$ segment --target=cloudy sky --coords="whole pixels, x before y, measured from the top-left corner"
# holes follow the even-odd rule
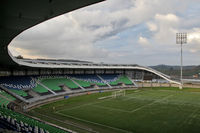
[[[9,46],[9,48],[13,55],[22,55],[27,58],[50,58],[86,60],[95,62],[116,63],[126,63],[130,64],[134,63],[147,66],[161,64],[176,65],[180,65],[180,45],[176,44],[176,32],[188,32],[188,44],[183,46],[184,58],[184,65],[200,65],[200,0],[107,0],[107,1],[96,4],[62,15],[47,21],[25,31],[14,39]]]

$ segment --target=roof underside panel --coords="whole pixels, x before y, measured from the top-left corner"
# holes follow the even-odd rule
[[[103,1],[104,0],[2,0],[0,6],[0,14],[1,18],[0,25],[0,66],[10,66],[17,65],[9,56],[7,47],[12,40],[14,38],[23,31],[40,23],[47,20],[52,18],[77,9],[93,4]]]

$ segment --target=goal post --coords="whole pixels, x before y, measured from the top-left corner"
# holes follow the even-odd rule
[[[121,90],[113,91],[112,94],[107,96],[97,98],[100,100],[108,98],[115,98],[123,96],[127,95],[126,94],[126,90],[124,89],[125,90]]]
[[[121,96],[125,96],[126,92],[125,90],[120,90],[112,92],[112,98],[116,98]]]

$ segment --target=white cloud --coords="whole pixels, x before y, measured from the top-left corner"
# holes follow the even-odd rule
[[[147,39],[147,38],[140,36],[138,40],[138,44],[139,43],[143,45],[149,45],[149,43]]]
[[[157,25],[151,22],[147,22],[147,25],[150,31],[157,31],[158,28]]]
[[[194,54],[200,55],[200,28],[194,28],[187,31],[188,36],[187,34],[188,37],[187,40],[186,49],[190,52]]]
[[[179,26],[180,22],[180,18],[174,14],[158,14],[158,13],[153,17],[154,18],[146,23],[149,30],[153,33],[152,38],[155,42],[156,44],[165,45],[173,45],[175,42],[175,36],[178,31]]]
[[[188,50],[192,53],[195,53],[199,51],[196,49],[190,49]]]
[[[188,1],[188,0],[178,0],[125,0],[107,0],[107,1],[71,12],[67,14],[60,16],[34,27],[24,32],[12,41],[10,48],[13,52],[13,54],[21,54],[27,57],[69,58],[97,61],[103,60],[104,61],[108,61],[112,60],[114,56],[123,60],[122,58],[129,58],[127,52],[128,51],[136,51],[137,48],[139,54],[143,47],[138,47],[137,43],[144,45],[155,43],[144,52],[152,55],[152,51],[158,53],[163,50],[173,51],[172,45],[175,45],[175,33],[183,30],[188,31],[190,30],[184,29],[184,27],[188,28],[198,22],[197,18],[185,21],[184,25],[181,22],[186,19],[182,17],[186,12],[182,12],[190,8],[190,3],[199,3],[195,0]],[[146,24],[147,28],[148,28],[147,35],[136,37],[134,44],[127,47],[127,51],[118,53],[109,49],[102,48],[104,44],[100,48],[95,46],[95,43],[106,38],[110,38],[110,40],[120,40],[121,38],[117,34],[127,30],[136,28],[141,24]],[[192,39],[193,45],[198,42],[198,39]],[[138,36],[145,31],[137,31]],[[194,29],[190,32],[197,32],[199,31]],[[195,49],[200,48],[195,45]],[[124,36],[123,41],[126,40]],[[182,16],[178,15],[182,14]]]
[[[200,45],[200,28],[196,28],[194,29],[189,33],[188,34],[188,43],[199,43]]]
[[[179,22],[179,19],[176,15],[172,14],[168,14],[164,15],[160,14],[156,14],[155,17],[156,20],[161,21],[164,23],[164,22],[167,23],[174,23],[172,24],[177,23]]]

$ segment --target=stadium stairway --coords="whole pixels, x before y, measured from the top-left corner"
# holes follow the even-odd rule
[[[54,91],[50,89],[39,81],[36,82],[44,88],[51,92],[52,94],[57,95]]]
[[[52,93],[40,85],[38,83],[37,86],[31,89],[33,91],[41,96],[49,94],[53,94]]]
[[[112,88],[113,87],[118,87],[116,88],[121,87],[126,87],[135,86],[135,84],[133,82],[128,76],[124,75],[120,75],[114,74],[107,75],[103,74],[105,75],[98,75],[99,77],[100,78],[107,84]]]
[[[26,103],[28,103],[27,99],[24,98],[19,95],[18,95],[15,93],[11,91],[10,90],[10,89],[5,88],[5,87],[0,85],[0,88],[14,97]]]
[[[63,86],[67,87],[72,90],[76,90],[81,88],[76,84],[69,78],[64,75],[65,76],[61,76],[51,77],[40,80],[40,84],[41,83],[53,91],[57,93],[58,92],[62,92],[63,90],[63,88],[62,90]]]
[[[70,93],[74,91],[72,90],[66,86],[61,87],[63,88],[63,90],[67,91],[65,92],[70,92]]]
[[[102,89],[117,88],[126,87],[130,87],[134,85],[134,81],[133,83],[130,78],[124,75],[114,74],[98,74],[100,75],[92,74],[70,74],[66,75],[49,75],[37,76],[39,75],[33,76],[26,76],[8,77],[5,78],[9,80],[7,83],[1,76],[0,81],[0,83],[3,89],[4,90],[13,96],[21,101],[25,102],[23,103],[31,104],[38,101],[38,102],[55,97],[56,95],[56,97],[64,95],[68,95],[74,93],[84,92]],[[17,79],[17,81],[12,81],[16,79],[16,78],[20,78],[22,79]],[[30,96],[32,96],[30,99],[26,98]],[[24,79],[27,82],[23,82]],[[8,86],[3,86],[6,84]],[[30,88],[25,88],[27,87],[32,87]],[[20,88],[15,88],[18,87]]]
[[[109,84],[113,86],[116,86],[120,84],[121,83],[125,85],[125,86],[128,85],[133,85],[132,81],[130,81],[128,77],[124,75],[119,75],[118,78],[113,81],[112,80]]]
[[[83,80],[79,80],[75,79],[73,80],[81,86],[85,88],[84,89],[90,88],[93,87],[89,82]]]
[[[28,93],[30,93],[28,94],[34,97],[39,97],[40,95],[36,92],[34,90],[30,89]]]
[[[77,81],[80,85],[86,89],[90,88],[94,88],[99,89],[99,88],[109,86],[105,84],[97,75],[93,74],[71,74],[66,76],[70,77],[69,78],[77,80]]]
[[[138,88],[138,87],[137,83],[128,76],[126,77],[132,82],[134,86]]]
[[[41,96],[44,95],[51,94],[51,92],[46,89],[39,84],[37,83],[38,79],[39,78],[33,77],[32,78],[35,82],[36,83],[35,87],[30,90],[33,91],[39,95]],[[34,97],[34,92],[33,95]]]
[[[9,103],[12,101],[14,101],[5,96],[1,94],[0,95],[0,105],[4,105],[5,102],[6,104],[5,106],[9,105],[7,104]]]
[[[83,90],[85,90],[85,88],[79,84],[73,79],[71,78],[70,80],[75,84],[81,88]]]
[[[12,95],[13,95],[18,98],[21,97],[25,99],[29,99],[33,97],[26,92],[29,90],[29,89],[34,87],[36,83],[35,82],[30,76],[7,76],[5,77],[0,77],[0,84],[8,93],[8,91],[12,93]],[[22,98],[21,100],[23,100]],[[18,96],[20,97],[17,97]]]
[[[81,90],[81,88],[70,79],[72,78],[66,77],[65,87],[66,87],[72,91]]]
[[[17,105],[19,104],[16,102],[15,103],[16,98],[12,96],[3,90],[0,90],[0,105],[2,108],[2,106],[6,107],[11,103],[13,103]],[[12,107],[11,105],[10,107]]]
[[[101,79],[105,84],[109,86],[109,88],[112,88],[112,86],[105,80],[99,75],[96,76]]]

